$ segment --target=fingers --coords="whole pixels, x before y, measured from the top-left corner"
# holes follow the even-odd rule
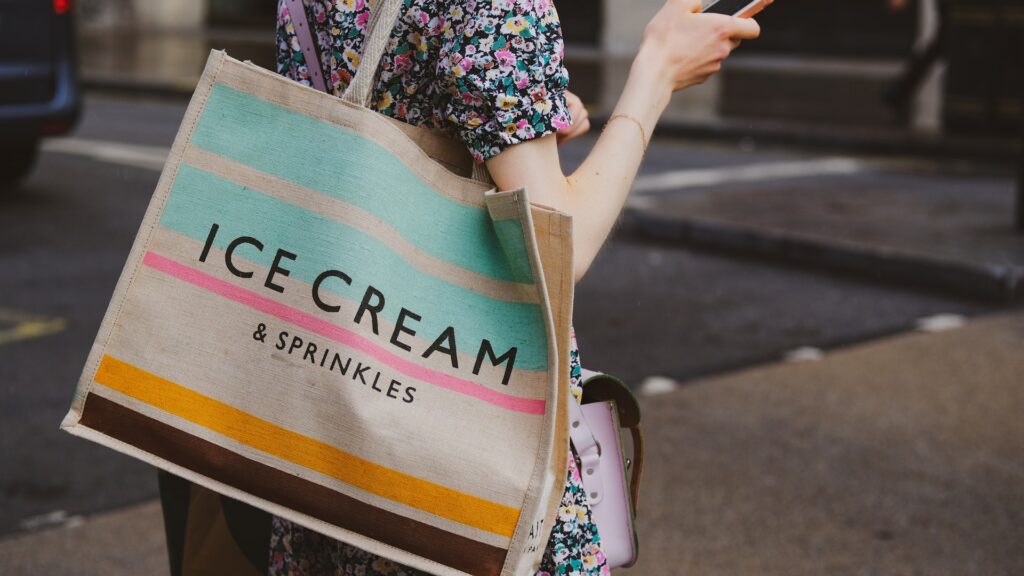
[[[575,94],[570,91],[566,91],[565,94],[567,103],[571,116],[574,121],[577,119],[578,115],[582,113],[585,115],[586,111],[581,99]]]
[[[589,114],[585,107],[582,107],[579,114],[574,117],[574,124],[578,124],[580,126],[589,126]]]
[[[587,118],[588,114],[586,109],[581,99],[575,94],[566,90],[566,100],[572,123],[570,127],[565,129],[570,132],[574,127]]]
[[[567,141],[582,135],[589,131],[590,127],[590,122],[585,110],[584,113],[581,117],[574,119],[573,125],[568,129],[566,134],[564,134],[564,141]]]
[[[559,130],[556,134],[556,142],[560,145],[572,140],[586,133],[590,130],[590,121],[587,119],[564,130]]]
[[[729,35],[734,39],[751,40],[758,38],[761,30],[759,25],[755,20],[748,18],[733,18],[733,33]]]
[[[750,18],[729,16],[718,14],[701,14],[700,18],[704,19],[706,24],[714,26],[722,36],[729,38],[735,38],[743,40],[749,40],[756,39],[760,34],[760,27],[756,20]]]
[[[589,119],[585,119],[573,128],[572,133],[565,136],[561,142],[563,143],[574,139],[585,134],[589,131],[591,126]]]
[[[568,127],[562,129],[557,132],[557,143],[562,144],[586,133],[590,128],[589,114],[579,97],[572,92],[566,91],[566,100],[572,120],[572,124]]]
[[[570,139],[586,134],[590,129],[591,126],[589,118],[584,118],[579,124],[569,138]]]

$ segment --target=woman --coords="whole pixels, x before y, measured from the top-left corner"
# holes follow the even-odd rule
[[[943,57],[946,48],[948,29],[949,0],[935,0],[933,6],[935,12],[936,26],[934,34],[923,44],[916,45],[900,73],[890,84],[883,93],[883,100],[895,113],[900,122],[907,123],[910,119],[913,102],[926,77],[939,59]],[[894,11],[903,11],[909,4],[909,0],[888,0],[888,7]],[[929,5],[920,5],[922,11],[927,10]]]
[[[754,21],[700,13],[701,0],[669,0],[648,25],[622,95],[604,131],[586,160],[569,177],[561,173],[557,145],[586,132],[590,126],[580,100],[566,90],[569,77],[563,65],[560,22],[551,0],[406,0],[390,39],[375,90],[373,106],[382,113],[409,123],[442,129],[462,139],[477,162],[484,162],[499,189],[528,188],[531,200],[572,214],[576,280],[583,276],[614,225],[647,147],[648,138],[673,92],[707,80],[742,39],[756,38],[760,30]],[[272,533],[271,574],[409,575],[417,572],[275,518]],[[328,91],[340,96],[356,71],[370,10],[366,0],[306,0],[307,17],[315,32]],[[572,457],[558,520],[553,529],[539,574],[578,574],[590,576],[609,572]],[[311,83],[285,1],[278,0],[278,72],[303,83]],[[580,395],[580,369],[575,340],[570,354],[573,394]]]

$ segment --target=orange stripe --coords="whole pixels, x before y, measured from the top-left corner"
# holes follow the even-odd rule
[[[374,463],[345,452],[318,440],[289,430],[114,358],[105,354],[94,379],[100,384],[268,454],[318,472],[381,497],[492,533],[511,538],[519,516],[518,510],[451,489]]]

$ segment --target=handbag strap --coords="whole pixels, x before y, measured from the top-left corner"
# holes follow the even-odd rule
[[[303,0],[285,0],[300,47],[304,57],[312,85],[319,91],[327,92],[326,86],[320,61],[303,2]]]
[[[345,93],[341,96],[344,101],[367,107],[371,104],[376,76],[394,25],[403,4],[403,0],[372,0],[367,33],[365,37],[359,66]],[[320,91],[327,91],[323,75],[323,71],[313,38],[312,29],[302,0],[286,0],[289,11],[301,50],[304,56],[313,86]]]
[[[589,504],[596,505],[603,499],[603,484],[600,472],[602,449],[586,420],[579,403],[570,394],[569,403],[569,428],[570,438],[579,459],[581,477]]]

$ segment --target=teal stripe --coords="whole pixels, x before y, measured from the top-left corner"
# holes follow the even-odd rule
[[[214,246],[223,250],[234,238],[252,235],[265,245],[262,253],[252,246],[241,246],[237,255],[269,267],[279,247],[298,255],[295,261],[283,260],[291,277],[311,284],[323,270],[338,269],[352,277],[352,287],[330,279],[323,287],[341,297],[359,302],[369,283],[381,291],[387,300],[382,315],[394,324],[401,306],[421,315],[422,321],[406,323],[423,339],[430,343],[450,325],[454,327],[460,352],[474,358],[483,339],[488,339],[499,354],[513,346],[517,347],[516,368],[541,371],[547,367],[547,339],[540,307],[535,304],[499,301],[424,273],[412,267],[400,256],[378,240],[344,224],[247,188],[186,164],[181,164],[161,220],[162,226],[202,242],[206,240],[213,222],[220,226]],[[248,281],[255,291],[264,292],[263,279],[255,278]],[[210,260],[199,266],[216,266],[224,263]],[[339,323],[350,323],[353,318],[342,318]],[[364,326],[369,326],[369,317],[363,317]],[[473,366],[459,366],[468,373]]]
[[[513,280],[486,210],[456,202],[434,190],[388,150],[356,133],[273,104],[221,84],[215,84],[191,143],[256,169],[342,200],[365,210],[389,224],[415,246],[437,257],[486,276],[502,280]]]
[[[505,256],[515,279],[521,282],[530,282],[532,277],[532,270],[529,255],[526,248],[522,225],[518,220],[500,220],[492,222],[500,243],[504,248]]]

